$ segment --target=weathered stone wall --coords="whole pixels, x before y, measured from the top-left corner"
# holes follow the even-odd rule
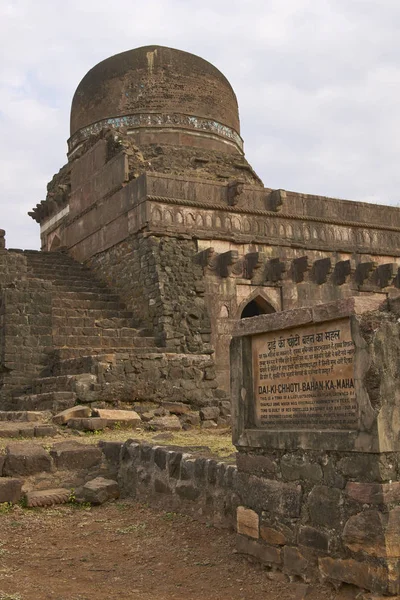
[[[233,441],[237,445],[238,491],[243,505],[238,509],[238,550],[311,581],[320,577],[336,582],[340,580],[379,593],[398,594],[400,592],[400,441],[397,423],[399,414],[399,299],[382,302],[381,295],[355,298],[239,321],[232,344]],[[294,346],[275,352],[273,339],[295,340],[296,333],[303,331],[305,339]],[[310,355],[308,343],[314,344],[318,331],[327,331],[323,337],[324,354],[318,354],[320,346],[313,344]],[[317,366],[311,375],[303,370],[308,359],[301,359],[301,355],[312,357]],[[336,344],[328,333],[336,328]],[[329,365],[325,380],[322,367]],[[346,337],[345,328],[348,327],[350,343]],[[314,341],[306,341],[310,333]]]
[[[202,268],[193,259],[196,252],[195,241],[175,238],[138,235],[92,258],[88,264],[98,278],[107,282],[121,297],[135,313],[141,325],[147,328],[154,334],[159,345],[181,352],[203,352],[209,348],[211,327],[204,299],[204,286]]]
[[[307,580],[316,580],[319,576],[334,581],[342,581],[383,593],[399,593],[397,558],[398,530],[400,523],[400,468],[398,456],[392,453],[372,454],[323,452],[298,450],[289,452],[281,451],[260,452],[242,449],[237,456],[238,476],[238,492],[243,505],[238,512],[238,550],[250,555],[267,564],[275,565],[288,574],[297,575]],[[381,561],[387,561],[394,566],[390,576]]]
[[[56,363],[48,374],[59,375],[87,373],[94,376],[95,383],[88,388],[84,395],[78,396],[81,402],[100,400],[108,402],[139,403],[157,403],[162,406],[164,402],[178,402],[195,409],[211,406],[219,407],[212,419],[222,418],[221,424],[228,424],[224,420],[230,413],[230,403],[225,391],[218,388],[214,363],[209,355],[144,352],[133,352],[82,357]],[[35,389],[36,393],[51,391],[39,384]]]
[[[15,280],[1,289],[0,327],[1,333],[1,356],[0,360],[1,370],[0,398],[5,399],[9,393],[25,386],[31,382],[33,377],[38,376],[48,360],[48,352],[52,344],[52,300],[51,283],[40,281],[20,280],[21,271],[17,270]],[[2,261],[11,263],[11,268],[8,272],[9,282],[13,276],[12,270],[16,265],[23,266],[24,262],[22,255],[10,253],[10,261]]]
[[[193,516],[197,520],[212,523],[215,527],[235,528],[237,506],[240,501],[236,491],[237,470],[235,465],[215,459],[191,454],[190,448],[173,448],[154,446],[128,441],[123,445],[120,455],[113,458],[119,469],[118,480],[122,497],[131,497],[157,505],[168,511],[176,511]],[[106,447],[102,449],[107,457]]]

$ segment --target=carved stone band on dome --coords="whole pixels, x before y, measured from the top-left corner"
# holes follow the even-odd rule
[[[81,129],[74,134],[68,141],[69,152],[72,152],[80,143],[84,141],[91,135],[99,133],[104,127],[119,128],[130,128],[155,127],[166,128],[175,127],[185,129],[190,129],[201,132],[214,134],[226,139],[235,144],[242,153],[243,151],[243,140],[237,132],[229,127],[211,119],[176,113],[170,114],[144,113],[146,114],[136,114],[110,118],[99,121]]]

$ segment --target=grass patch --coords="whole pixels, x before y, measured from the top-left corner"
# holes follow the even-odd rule
[[[115,530],[116,533],[120,535],[126,535],[132,533],[141,532],[145,530],[146,528],[146,524],[144,523],[140,523],[142,524],[135,524],[128,526],[124,528],[119,528]]]

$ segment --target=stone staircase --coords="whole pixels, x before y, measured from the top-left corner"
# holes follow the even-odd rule
[[[76,388],[77,382],[84,375],[92,374],[90,386],[94,393],[100,386],[96,384],[96,366],[104,354],[110,355],[127,352],[144,353],[160,351],[147,330],[141,327],[134,315],[119,298],[103,283],[95,279],[91,271],[64,253],[56,252],[26,251],[27,265],[27,279],[41,280],[52,283],[52,345],[48,352],[48,363],[39,377],[23,390],[15,390],[12,397],[2,408],[24,411],[44,411],[57,412],[73,406],[77,399]]]
[[[41,252],[27,251],[27,279],[39,279],[51,282],[53,287],[52,313],[53,329],[53,346],[60,359],[89,354],[94,354],[122,349],[143,348],[147,350],[155,347],[154,339],[146,335],[146,330],[140,328],[132,312],[128,311],[125,304],[103,283],[96,280],[90,270],[75,261],[66,254],[54,252]]]

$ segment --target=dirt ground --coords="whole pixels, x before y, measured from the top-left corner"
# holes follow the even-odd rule
[[[336,592],[329,586],[307,586],[298,582],[287,582],[282,574],[271,572],[235,552],[235,539],[233,534],[198,523],[187,517],[152,509],[145,505],[129,501],[118,501],[99,507],[77,507],[69,505],[44,509],[25,509],[18,507],[0,506],[0,600],[236,600],[348,600],[356,596],[355,589],[348,587]]]

